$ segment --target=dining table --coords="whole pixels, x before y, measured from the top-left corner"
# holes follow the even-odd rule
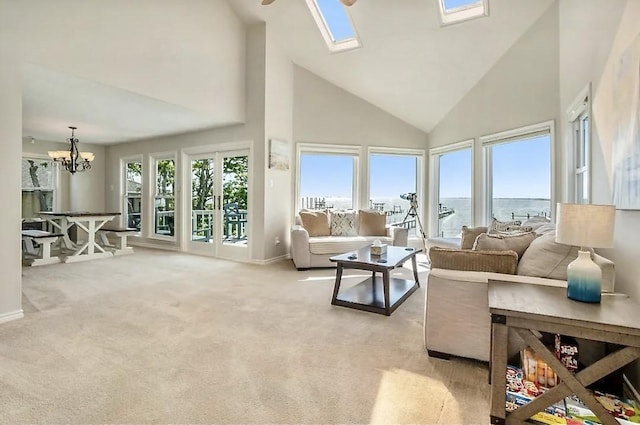
[[[70,253],[64,256],[63,261],[67,263],[72,262],[85,261],[99,258],[112,257],[114,253],[106,250],[97,243],[96,234],[104,225],[120,214],[119,212],[90,212],[68,211],[66,212],[40,212],[40,216],[48,221],[50,231],[58,233],[62,233],[61,243],[66,251]],[[77,243],[72,241],[69,235],[69,229],[75,225],[78,228],[84,230],[87,235],[87,240],[83,243]]]

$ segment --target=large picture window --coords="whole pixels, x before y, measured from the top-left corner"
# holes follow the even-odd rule
[[[298,164],[298,209],[350,209],[357,208],[356,180],[358,165],[358,151],[348,148],[344,149],[305,145],[299,147]]]
[[[53,161],[46,159],[26,157],[22,159],[22,218],[29,218],[38,217],[41,211],[53,211],[55,204],[57,183],[57,169]]]
[[[541,216],[550,217],[552,204],[552,124],[547,123],[539,125],[481,138],[485,153],[486,181],[486,198],[488,219],[495,218],[502,221],[517,220],[525,220],[533,216]]]
[[[473,188],[472,183],[473,141],[466,141],[431,150],[432,185],[431,208],[431,225],[432,233],[440,237],[455,237],[459,235],[463,225],[473,226]]]
[[[423,153],[421,152],[396,149],[384,149],[376,148],[369,151],[369,207],[384,212],[387,218],[387,224],[394,225],[401,225],[408,227],[411,235],[416,234],[416,230],[422,225],[417,222],[423,204],[421,187],[419,183],[422,169]]]

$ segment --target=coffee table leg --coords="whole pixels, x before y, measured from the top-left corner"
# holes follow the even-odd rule
[[[389,284],[389,272],[390,271],[386,270],[382,272],[383,276],[384,302],[385,300],[385,315],[390,316],[391,312],[390,309]]]
[[[413,273],[416,285],[420,288],[420,284],[418,278],[417,263],[416,259],[416,255],[413,255],[412,257],[412,261]]]
[[[331,304],[334,305],[338,295],[341,282],[341,278],[343,270],[343,267],[341,263],[338,263],[337,267],[335,284],[334,285],[334,289]]]

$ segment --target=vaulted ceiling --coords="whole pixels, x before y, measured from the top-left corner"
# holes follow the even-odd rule
[[[490,0],[490,16],[444,27],[440,24],[437,0],[360,0],[348,9],[362,43],[362,48],[340,53],[329,53],[305,2],[301,0],[280,0],[263,7],[260,0],[227,0],[230,6],[246,25],[264,21],[276,41],[296,64],[424,131],[428,132],[444,117],[546,10],[555,0]],[[76,135],[85,142],[108,143],[178,133],[228,124],[218,117],[123,90],[33,67],[26,67],[24,76],[23,117],[24,136],[63,141],[67,136],[65,127],[53,132],[49,125],[53,116],[57,122],[67,120],[70,126],[76,122],[73,117],[81,117],[86,123],[92,119],[87,110],[87,103],[100,110],[92,116],[100,117],[90,138],[86,139],[81,128]],[[184,67],[197,62],[197,48],[189,45],[195,61],[185,61]],[[194,81],[193,91],[197,94],[198,82]]]

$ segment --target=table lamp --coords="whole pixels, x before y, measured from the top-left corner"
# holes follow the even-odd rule
[[[557,203],[557,212],[556,242],[568,245],[579,246],[578,258],[567,266],[567,294],[568,298],[582,302],[599,303],[601,299],[601,287],[602,273],[600,267],[593,262],[589,248],[609,248],[613,246],[615,211],[615,205],[569,204]]]

